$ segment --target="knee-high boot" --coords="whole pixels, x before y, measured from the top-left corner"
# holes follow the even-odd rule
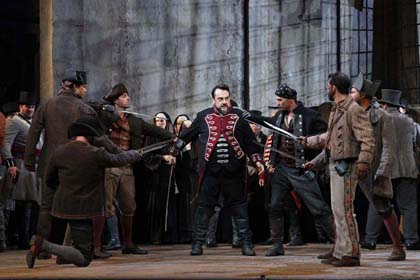
[[[195,213],[193,229],[192,238],[193,241],[192,246],[191,255],[201,255],[203,252],[202,245],[205,241],[207,232],[208,232],[209,220],[211,216],[214,212],[212,208],[202,206],[198,206]]]
[[[232,212],[233,220],[236,226],[238,237],[238,241],[240,245],[241,243],[242,249],[242,254],[246,256],[255,256],[255,251],[253,247],[252,240],[252,233],[250,229],[248,215],[247,203],[236,207],[232,207]]]
[[[398,221],[396,215],[394,211],[392,211],[392,212],[388,217],[384,218],[384,223],[393,243],[393,248],[391,254],[387,259],[389,261],[400,261],[405,260],[406,256],[404,248],[401,242],[401,235],[399,230]]]

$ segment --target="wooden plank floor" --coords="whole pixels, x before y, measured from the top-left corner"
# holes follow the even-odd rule
[[[407,260],[402,262],[387,262],[386,258],[390,251],[390,245],[380,245],[378,249],[374,251],[362,250],[362,266],[354,268],[337,268],[327,265],[322,265],[316,257],[317,254],[325,252],[331,245],[317,244],[310,244],[303,246],[286,248],[286,256],[274,257],[264,257],[265,252],[269,246],[256,246],[257,256],[253,257],[241,256],[239,249],[233,249],[227,244],[223,244],[218,247],[209,249],[205,248],[203,256],[189,256],[190,245],[178,245],[142,246],[150,251],[148,255],[121,255],[120,251],[114,251],[111,259],[100,261],[93,261],[89,267],[79,268],[72,265],[55,265],[55,259],[45,260],[37,260],[35,268],[31,270],[26,267],[25,260],[25,251],[8,251],[0,254],[0,279],[54,279],[58,278],[75,279],[85,279],[89,278],[104,279],[268,279],[420,279],[420,251],[408,251]]]

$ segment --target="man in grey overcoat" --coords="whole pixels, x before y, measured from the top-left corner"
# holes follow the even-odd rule
[[[395,130],[391,115],[381,108],[379,103],[375,100],[375,95],[380,86],[380,81],[370,82],[372,81],[363,78],[363,74],[361,72],[352,85],[351,96],[366,112],[373,129],[373,134],[375,142],[375,151],[371,169],[368,177],[359,182],[359,186],[369,202],[368,221],[370,216],[379,214],[382,218],[389,235],[393,243],[393,249],[391,254],[388,258],[389,261],[398,261],[405,260],[405,252],[401,240],[397,217],[394,211],[392,203],[393,194],[391,180],[391,174],[393,167],[392,157],[396,151],[396,144],[394,136],[391,132]],[[361,242],[362,248],[375,249],[376,243],[366,240]]]
[[[35,172],[26,169],[23,163],[23,158],[26,145],[27,136],[35,109],[36,100],[33,93],[24,91],[20,93],[19,102],[19,109],[18,113],[6,121],[6,129],[4,145],[1,150],[1,154],[7,169],[7,177],[3,187],[10,190],[11,198],[15,200],[15,216],[17,220],[17,228],[19,240],[18,245],[20,249],[25,249],[29,248],[29,238],[35,232],[39,211],[39,206],[41,202],[41,194],[40,185],[37,181]],[[42,134],[35,149],[39,152],[42,146],[43,139]]]
[[[416,250],[420,249],[417,219],[417,178],[418,172],[414,156],[413,135],[414,124],[413,120],[406,115],[399,112],[401,91],[386,89],[382,89],[382,98],[379,102],[383,108],[391,115],[394,123],[394,130],[389,132],[397,142],[396,144],[399,148],[393,154],[392,160],[394,165],[391,171],[391,176],[395,200],[401,213],[403,222],[403,231],[407,250]],[[375,240],[379,234],[382,223],[380,216],[370,215],[367,225],[367,237],[370,240]]]

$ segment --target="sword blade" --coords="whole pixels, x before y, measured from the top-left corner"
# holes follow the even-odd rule
[[[152,116],[136,112],[127,110],[122,110],[124,111],[118,111],[124,113],[131,114],[137,117],[142,117],[150,119],[152,119],[155,117],[153,116]]]
[[[166,146],[174,140],[171,139],[169,140],[168,140],[160,142],[150,145],[149,145],[137,150],[141,155],[143,155],[150,152],[161,149],[162,148]]]
[[[265,125],[269,126],[272,130],[276,131],[279,134],[281,134],[296,141],[298,137],[295,135],[285,130],[275,126],[266,121],[264,121]]]

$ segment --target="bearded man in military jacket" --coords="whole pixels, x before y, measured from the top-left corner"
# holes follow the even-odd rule
[[[199,255],[203,254],[202,245],[205,241],[209,220],[221,192],[224,198],[224,206],[230,208],[238,233],[239,241],[242,245],[242,254],[248,256],[256,255],[252,243],[252,234],[249,227],[246,193],[246,159],[248,155],[262,176],[264,168],[262,163],[259,148],[253,143],[256,139],[249,125],[244,118],[244,111],[231,107],[230,90],[227,85],[222,84],[214,87],[211,93],[214,106],[198,113],[190,128],[180,135],[180,142],[187,143],[198,137],[199,141],[199,183],[200,189],[197,195],[198,205],[195,214],[193,228],[193,241],[191,255]]]

